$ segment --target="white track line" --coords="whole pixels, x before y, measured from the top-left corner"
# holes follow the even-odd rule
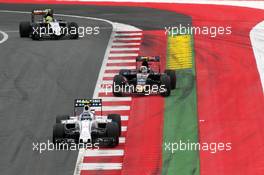
[[[119,137],[119,143],[125,143],[126,142],[126,138],[124,137]]]
[[[250,32],[250,39],[252,44],[254,55],[256,61],[258,72],[260,76],[260,80],[262,85],[262,90],[264,94],[264,32],[263,34],[264,28],[264,21],[262,21],[262,22],[256,25]]]
[[[113,84],[113,80],[103,80],[102,83],[102,85],[107,84]]]
[[[0,44],[1,44],[8,40],[8,34],[2,31],[0,31],[0,34],[4,35],[3,36],[2,40],[0,40]]]
[[[127,126],[122,126],[121,129],[122,133],[123,132],[127,131]]]
[[[220,5],[237,6],[254,8],[259,9],[264,9],[264,2],[262,1],[251,1],[233,0],[154,0],[156,1],[152,0],[114,0],[116,2],[138,2],[143,3],[141,2],[159,3],[173,3],[196,4],[209,4]],[[86,2],[93,1],[103,1],[101,0],[79,0],[82,1],[88,1]],[[113,2],[113,0],[103,0],[105,2]],[[74,0],[56,0],[59,1],[76,1]]]
[[[138,56],[138,53],[111,53],[110,52],[109,57],[132,57],[130,56],[134,57]]]
[[[129,117],[127,116],[121,116],[121,121],[127,121]],[[102,117],[103,119],[107,119],[107,116],[96,116],[98,117]]]
[[[115,33],[115,36],[142,36],[142,33]]]
[[[112,93],[112,84],[111,87],[104,87],[106,88],[102,87],[99,89],[99,93],[105,93],[107,96],[108,93]]]
[[[102,109],[104,111],[125,111],[123,110],[127,111],[125,110],[130,110],[130,106],[103,106]],[[96,108],[95,111],[101,111],[101,109]]]
[[[81,163],[79,166],[80,170],[118,170],[122,169],[122,163]]]
[[[136,27],[130,25],[119,23],[115,23],[117,22],[113,23],[114,32],[126,32],[130,31],[137,32],[142,32],[142,30]]]
[[[130,38],[115,38],[115,40],[123,41],[132,40],[141,40],[143,38],[138,37],[134,37],[136,38],[132,37]]]
[[[130,57],[132,56],[127,57],[123,58],[125,57],[109,57],[109,61],[114,60],[135,60],[135,56]]]
[[[128,116],[121,116],[121,121],[126,121],[130,118]]]
[[[102,100],[106,102],[110,102],[121,101],[131,101],[132,99],[132,97],[101,97]]]
[[[131,43],[133,42],[129,43],[115,42],[114,41],[113,46],[138,46],[142,43],[139,42],[137,42]]]
[[[111,48],[111,51],[138,51],[139,50],[139,46],[138,48]]]
[[[109,60],[108,63],[134,63],[137,61],[134,59],[130,59],[132,60]]]
[[[108,70],[114,70],[127,69],[136,69],[136,66],[109,66],[105,69]]]
[[[120,149],[121,150],[106,150],[100,149],[98,150],[89,150],[85,151],[84,156],[87,157],[92,157],[107,156],[123,156],[124,154],[124,150]]]
[[[118,74],[115,73],[106,73],[105,72],[104,77],[113,77]]]

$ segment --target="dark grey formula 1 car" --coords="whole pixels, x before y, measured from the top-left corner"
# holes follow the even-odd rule
[[[160,68],[160,56],[151,57],[141,56],[136,57],[136,70],[130,70],[124,69],[120,70],[119,74],[114,76],[113,83],[113,94],[116,96],[122,96],[128,94],[141,94],[146,95],[155,94],[159,94],[166,97],[170,95],[172,89],[176,89],[176,74],[175,70],[167,70],[163,73],[161,73]],[[154,63],[156,63],[156,70],[155,69]]]

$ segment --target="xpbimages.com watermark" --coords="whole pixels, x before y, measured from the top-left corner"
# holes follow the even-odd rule
[[[192,26],[190,24],[184,25],[180,24],[179,26],[166,26],[165,29],[165,34],[173,36],[180,35],[207,35],[213,38],[218,36],[225,35],[231,35],[232,33],[232,27],[230,26]]]
[[[89,26],[83,27],[85,26],[73,27],[62,26],[58,27],[53,27],[50,25],[46,26],[48,27],[32,27],[33,31],[32,33],[33,35],[37,35],[41,37],[49,35],[54,35],[58,34],[63,35],[74,35],[78,34],[81,39],[87,35],[99,35],[100,33],[100,27],[98,26],[93,27]]]
[[[128,84],[120,85],[113,83],[113,85],[109,84],[102,86],[99,87],[101,92],[107,95],[108,94],[112,92],[117,93],[122,93],[126,94],[135,93],[143,93],[146,95],[162,93],[166,92],[167,89],[166,89],[165,85],[159,85],[155,84],[151,85],[147,84],[143,85],[134,85]]]
[[[213,154],[223,151],[230,151],[232,148],[232,143],[225,143],[221,142],[217,143],[216,142],[206,143],[207,142],[202,143],[188,142],[190,141],[184,142],[180,140],[181,141],[175,142],[165,142],[164,146],[164,150],[169,152],[174,153],[178,151],[207,151]]]
[[[99,143],[93,143],[95,144],[89,143],[77,143],[79,144],[73,143],[54,143],[48,140],[47,142],[33,142],[32,145],[32,150],[41,154],[42,153],[46,151],[57,151],[61,150],[66,151],[77,151],[81,149],[89,149],[98,150],[99,148]]]

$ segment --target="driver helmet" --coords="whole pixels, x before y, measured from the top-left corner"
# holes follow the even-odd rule
[[[145,59],[142,63],[142,66],[147,66],[145,67],[149,68],[148,60],[147,62]]]
[[[84,107],[84,111],[89,111],[90,108],[89,105],[85,105]]]
[[[51,9],[47,9],[47,12],[45,16],[46,18],[48,16],[53,17],[52,10]]]
[[[147,67],[145,66],[141,66],[140,68],[140,72],[143,73],[147,73],[148,71]]]

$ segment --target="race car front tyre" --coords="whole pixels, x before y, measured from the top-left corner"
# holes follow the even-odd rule
[[[171,91],[171,84],[169,76],[165,74],[164,74],[162,76],[161,74],[160,80],[161,82],[161,86],[163,86],[160,93],[162,97],[163,96],[166,97],[170,95]]]
[[[62,120],[69,120],[70,116],[68,115],[60,115],[56,116],[56,123],[61,123]]]
[[[176,80],[176,74],[175,70],[165,70],[165,73],[170,77],[171,85],[171,89],[175,89],[176,87],[176,82],[177,78]]]
[[[113,147],[118,145],[119,143],[119,129],[117,123],[113,122],[109,123],[107,123],[106,128],[107,137],[112,138],[114,138],[114,142],[110,145],[108,146],[113,146]]]
[[[69,30],[70,39],[78,39],[79,38],[79,34],[78,31],[79,27],[77,23],[74,22],[70,22],[68,26]]]
[[[55,124],[53,128],[53,143],[56,144],[57,142],[57,140],[64,139],[65,135],[64,125],[62,124]]]
[[[29,37],[31,31],[31,27],[30,22],[21,22],[19,26],[19,30],[20,36],[21,38],[25,37]]]
[[[113,120],[111,121],[117,123],[119,130],[119,137],[121,134],[121,118],[119,114],[108,114],[107,118]]]
[[[124,77],[121,75],[115,75],[113,81],[112,91],[114,96],[121,97],[123,93],[121,92],[123,91]]]

